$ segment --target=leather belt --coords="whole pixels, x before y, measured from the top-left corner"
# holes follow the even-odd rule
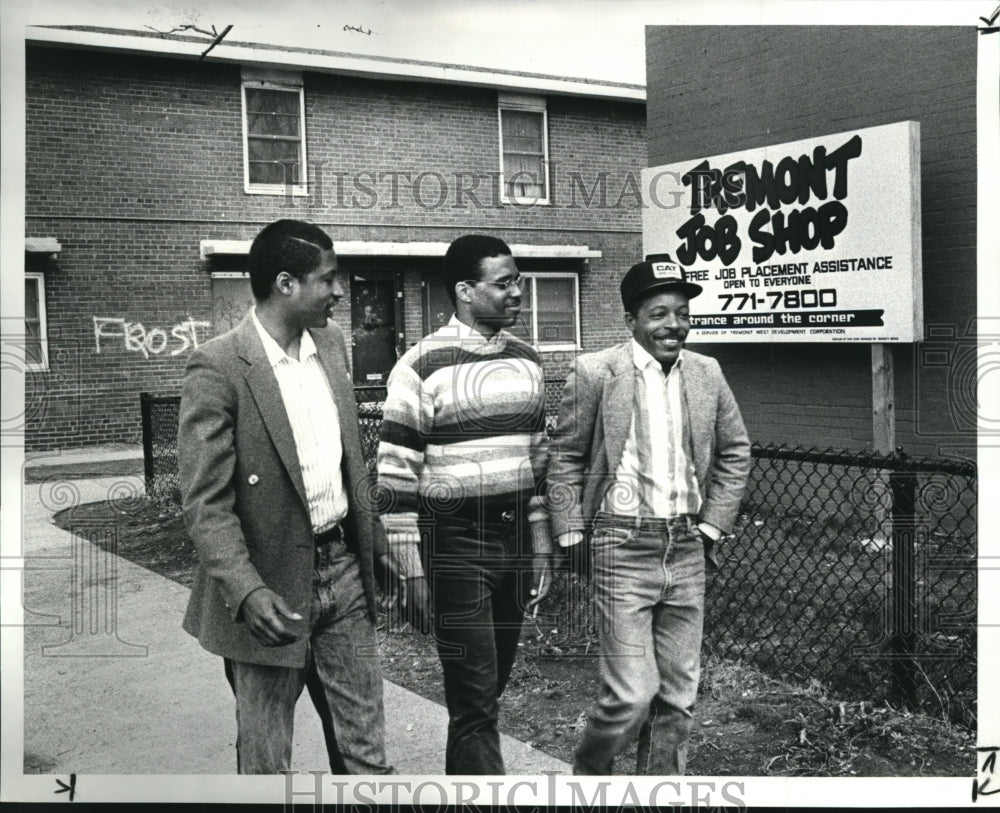
[[[675,531],[683,530],[694,531],[697,525],[697,516],[686,514],[668,518],[652,517],[643,517],[609,514],[600,510],[595,517],[595,524],[609,520],[618,525],[631,525],[638,529],[647,529],[660,531],[668,529]]]
[[[467,503],[452,511],[442,511],[434,513],[435,518],[442,520],[453,519],[471,522],[514,524],[523,513],[523,509],[515,503],[487,503],[475,501]]]
[[[314,534],[314,544],[318,547],[330,544],[334,542],[339,542],[344,540],[343,526],[339,523],[317,534]]]

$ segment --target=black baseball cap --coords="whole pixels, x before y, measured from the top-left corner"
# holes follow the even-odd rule
[[[702,287],[685,279],[684,270],[666,253],[646,255],[645,260],[632,266],[621,281],[621,299],[627,311],[636,299],[649,293],[662,290],[678,290],[689,299],[696,297],[703,291]]]

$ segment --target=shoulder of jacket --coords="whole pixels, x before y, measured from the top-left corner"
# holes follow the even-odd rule
[[[580,354],[575,358],[575,363],[588,372],[603,369],[620,357],[627,347],[627,343],[623,343],[599,350]]]
[[[684,348],[682,351],[685,365],[699,366],[711,370],[721,370],[720,366],[717,360],[713,357]]]
[[[214,337],[192,349],[189,358],[203,358],[213,360],[224,360],[234,355],[239,344],[237,330],[235,328]]]

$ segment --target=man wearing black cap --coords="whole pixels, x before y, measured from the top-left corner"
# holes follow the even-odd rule
[[[633,266],[620,283],[630,341],[602,351],[579,356],[567,380],[552,442],[548,473],[550,518],[561,547],[570,553],[590,531],[592,581],[601,640],[600,669],[603,685],[574,758],[574,774],[610,775],[614,759],[639,733],[637,774],[683,775],[699,677],[706,557],[714,567],[713,542],[733,528],[750,464],[750,445],[739,409],[715,359],[682,349],[690,328],[688,301],[701,293],[701,287],[688,281],[669,255],[659,254]]]

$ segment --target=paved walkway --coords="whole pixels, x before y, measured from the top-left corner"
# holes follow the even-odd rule
[[[88,540],[108,530],[95,527],[72,534],[56,527],[50,519],[55,512],[74,505],[109,499],[125,502],[142,493],[142,479],[132,474],[70,479],[91,467],[114,467],[113,460],[125,460],[123,471],[134,471],[135,449],[117,448],[36,456],[25,465],[29,481],[24,491],[24,605],[25,609],[24,698],[25,773],[134,774],[235,774],[235,707],[218,658],[207,653],[179,627],[189,590],[127,560],[105,552]],[[389,760],[401,775],[442,774],[447,715],[444,708],[386,680],[385,701]],[[298,771],[329,770],[321,730],[305,692],[297,710],[292,767]],[[570,773],[566,764],[505,735],[502,746],[509,774]],[[66,478],[50,476],[46,472],[61,472]]]

